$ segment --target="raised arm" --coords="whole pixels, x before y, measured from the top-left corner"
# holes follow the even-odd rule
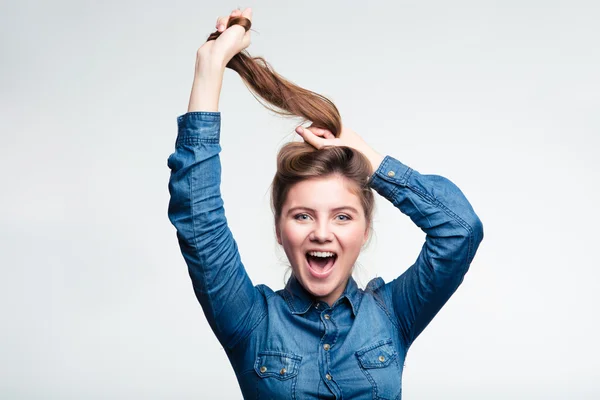
[[[399,277],[386,285],[383,289],[386,296],[393,305],[402,337],[408,347],[429,323],[460,285],[483,237],[482,223],[459,188],[448,179],[437,175],[423,175],[392,157],[386,156],[370,181],[370,186],[407,216],[426,233],[425,243],[415,263]]]
[[[199,51],[188,112],[177,119],[178,133],[174,153],[168,158],[168,165],[171,170],[169,189],[171,197],[167,215],[177,231],[177,236],[182,254],[187,264],[194,290],[210,325],[220,342],[226,347],[231,347],[253,328],[264,312],[259,294],[249,278],[241,261],[236,242],[228,226],[220,190],[221,177],[220,150],[220,137],[221,115],[218,111],[218,102],[225,64],[222,59],[208,57],[205,52]]]
[[[459,286],[468,268],[483,237],[482,223],[459,188],[446,178],[436,175],[423,175],[405,165],[391,156],[382,156],[373,149],[355,132],[344,126],[338,139],[328,130],[316,128],[303,128],[299,127],[295,130],[308,142],[317,148],[328,145],[345,145],[361,151],[370,161],[373,173],[368,184],[407,216],[426,233],[426,240],[416,261],[411,267],[395,280],[377,289],[383,291],[388,304],[392,305],[401,335],[407,348],[428,324]]]

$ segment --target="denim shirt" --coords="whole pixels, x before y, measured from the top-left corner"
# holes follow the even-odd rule
[[[214,333],[223,346],[235,372],[245,399],[400,399],[404,361],[409,347],[460,285],[483,237],[482,223],[460,190],[446,178],[435,175],[422,175],[387,154],[369,181],[369,186],[407,215],[426,233],[426,240],[415,263],[393,281],[386,283],[380,278],[372,279],[365,289],[360,289],[351,277],[342,296],[331,306],[321,301],[315,301],[292,275],[284,289],[275,291],[264,285],[254,285],[247,274],[225,216],[221,194],[220,133],[221,113],[204,111],[187,113],[177,118],[178,128],[175,151],[167,160],[171,172],[169,184],[170,198],[168,217],[175,227],[180,248],[187,265],[196,296]]]

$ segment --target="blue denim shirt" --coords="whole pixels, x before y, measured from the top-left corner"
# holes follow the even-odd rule
[[[315,301],[292,275],[284,289],[275,291],[264,285],[254,285],[247,274],[225,216],[220,189],[221,176],[220,151],[220,112],[189,112],[178,117],[178,133],[174,153],[167,158],[171,174],[169,183],[170,199],[168,215],[176,229],[181,252],[187,264],[194,290],[212,329],[225,350],[235,372],[243,395],[248,399],[400,399],[403,365],[409,347],[460,285],[483,237],[482,224],[462,192],[446,178],[435,175],[423,175],[387,155],[369,181],[370,186],[407,216],[426,233],[426,240],[415,263],[396,279],[386,284],[381,278],[372,279],[362,291],[351,277],[343,294],[331,307],[325,302]]]

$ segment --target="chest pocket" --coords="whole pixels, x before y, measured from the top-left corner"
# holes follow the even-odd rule
[[[400,399],[401,391],[401,371],[398,364],[397,354],[393,346],[391,339],[387,339],[366,347],[360,350],[355,353],[360,367],[373,387],[373,399],[380,399],[389,400]]]
[[[275,351],[264,351],[258,353],[256,361],[254,365],[254,369],[259,378],[257,381],[257,398],[261,399],[284,398],[290,398],[295,399],[295,389],[297,377],[302,357],[294,354]]]

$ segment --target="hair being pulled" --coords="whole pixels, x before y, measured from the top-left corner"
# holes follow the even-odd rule
[[[369,226],[371,226],[374,203],[374,195],[368,184],[368,178],[372,171],[369,160],[360,152],[347,146],[328,146],[318,149],[305,142],[289,142],[281,148],[277,157],[277,171],[272,183],[271,203],[276,225],[279,221],[283,205],[290,189],[295,183],[308,179],[325,177],[337,174],[350,180],[353,192],[359,196]],[[327,129],[336,137],[340,136],[342,128],[341,116],[333,102],[321,95],[298,86],[278,74],[263,57],[251,57],[247,51],[243,50],[232,58],[225,66],[237,72],[258,101],[269,110],[283,116],[304,118],[304,122],[311,122],[309,128],[314,127]],[[251,26],[251,21],[244,17],[231,17],[226,28],[236,24],[241,25],[247,32]],[[222,34],[216,30],[206,40],[215,40]]]
[[[226,66],[238,73],[246,85],[261,104],[270,110],[283,116],[301,117],[313,124],[309,126],[327,129],[336,137],[340,135],[342,123],[340,114],[336,106],[327,98],[319,94],[298,86],[277,73],[263,57],[252,57],[245,49],[231,59]],[[227,28],[236,24],[242,26],[247,31],[251,28],[251,22],[248,18],[240,17],[230,17]],[[217,39],[222,33],[216,31],[210,34],[207,41]]]

